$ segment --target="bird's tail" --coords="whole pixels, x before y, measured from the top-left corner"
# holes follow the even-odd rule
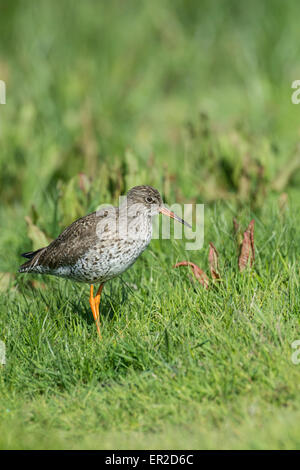
[[[41,252],[45,248],[42,248],[35,251],[27,252],[20,255],[22,256],[29,259],[30,260],[20,266],[18,270],[18,272],[22,273],[29,272],[33,271],[33,269],[37,264],[38,259]]]

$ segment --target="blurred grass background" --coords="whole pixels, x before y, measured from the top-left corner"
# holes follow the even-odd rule
[[[289,256],[296,271],[295,256],[300,236],[295,215],[299,209],[300,163],[299,159],[300,107],[291,103],[291,83],[300,77],[300,34],[299,25],[300,3],[293,1],[186,1],[182,0],[122,1],[17,1],[0,3],[0,79],[6,82],[6,105],[0,105],[0,270],[6,277],[2,289],[2,325],[6,324],[7,312],[12,306],[5,290],[20,262],[19,253],[32,249],[35,240],[43,236],[52,238],[76,218],[95,209],[101,202],[117,202],[118,196],[137,184],[149,184],[159,189],[167,203],[201,202],[206,204],[207,232],[226,250],[226,234],[233,215],[256,217],[260,222],[263,247],[274,236],[273,227],[282,228],[284,259]],[[167,240],[162,254],[159,242],[151,244],[157,259],[173,261],[172,246]],[[294,212],[293,223],[277,215],[288,205]],[[276,246],[269,245],[266,266],[273,260]],[[282,269],[279,261],[270,271],[277,280],[274,268]],[[211,447],[220,438],[211,441],[203,444]],[[17,436],[12,447],[24,438]],[[189,255],[198,261],[201,254]],[[229,445],[240,446],[234,439]],[[25,216],[31,217],[26,225]]]
[[[57,191],[57,181],[68,182],[81,171],[96,180],[99,197],[108,197],[147,177],[150,182],[162,188],[164,173],[170,173],[179,178],[179,187],[187,198],[213,198],[214,180],[219,190],[234,190],[239,175],[236,169],[247,151],[266,168],[267,177],[272,178],[289,160],[299,138],[299,108],[291,103],[291,82],[300,75],[298,59],[300,51],[299,33],[297,21],[299,6],[297,2],[253,1],[250,5],[238,1],[216,2],[171,1],[87,2],[24,2],[18,1],[1,4],[0,76],[7,84],[7,104],[1,107],[1,173],[0,194],[2,204],[39,204],[51,191]],[[208,172],[212,190],[206,188],[204,179]]]

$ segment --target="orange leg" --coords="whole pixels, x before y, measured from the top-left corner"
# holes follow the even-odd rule
[[[101,339],[100,324],[99,309],[101,293],[104,285],[104,283],[102,283],[99,287],[99,288],[95,297],[93,295],[93,285],[90,286],[90,298],[89,300],[91,308],[96,325],[98,334],[100,339]]]

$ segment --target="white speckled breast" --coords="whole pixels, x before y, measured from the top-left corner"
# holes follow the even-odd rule
[[[124,238],[116,237],[116,234],[100,240],[98,246],[94,246],[89,250],[72,266],[58,268],[55,274],[62,277],[72,278],[77,281],[91,283],[100,282],[104,282],[117,276],[129,268],[146,248],[151,241],[152,233],[152,224],[151,217],[134,217],[130,222],[128,232]]]

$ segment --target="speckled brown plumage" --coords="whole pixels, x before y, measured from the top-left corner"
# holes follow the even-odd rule
[[[65,266],[73,266],[79,258],[88,250],[90,246],[98,242],[96,232],[97,216],[96,211],[75,221],[69,226],[48,246],[33,253],[31,259],[20,267],[20,272],[37,272],[44,273],[38,268],[44,268],[48,274],[52,274],[57,268]]]
[[[152,234],[152,216],[161,212],[184,223],[186,223],[163,206],[162,199],[158,191],[150,186],[138,186],[131,189],[119,207],[107,207],[78,219],[69,226],[49,245],[34,252],[23,253],[29,260],[18,269],[20,273],[30,273],[49,274],[91,284],[91,293],[90,302],[99,334],[100,330],[98,322],[100,295],[103,283],[119,275],[132,265],[149,244]],[[96,281],[102,283],[95,298],[93,296],[93,285]]]
[[[50,274],[83,282],[92,283],[97,281],[104,282],[117,275],[131,265],[150,242],[152,233],[151,216],[151,208],[153,204],[162,205],[161,197],[157,191],[149,187],[140,187],[131,189],[127,196],[127,206],[124,210],[114,207],[108,207],[90,214],[75,221],[60,234],[50,245],[31,254],[31,259],[20,267],[19,272]],[[123,222],[123,218],[130,228],[123,238],[119,231],[119,227]],[[127,233],[131,231],[135,225],[136,233],[140,231],[139,236],[135,239]],[[154,202],[147,205],[144,200],[151,194]],[[114,266],[116,257],[119,261],[120,271]],[[131,214],[131,208],[136,205],[136,209]]]

